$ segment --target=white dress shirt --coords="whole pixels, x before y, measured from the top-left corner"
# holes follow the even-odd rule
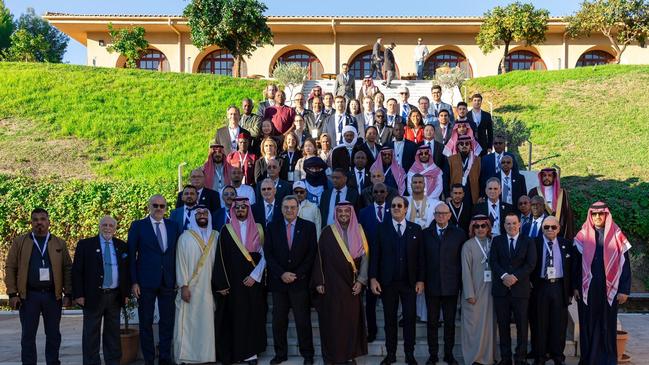
[[[402,161],[404,148],[405,143],[403,140],[399,141],[394,140],[394,151],[396,159],[397,162],[399,166],[403,167]]]
[[[489,199],[487,200],[489,216],[493,216],[492,231],[492,236],[496,236],[501,234],[500,229],[500,200],[493,202]]]
[[[403,221],[400,221],[400,222],[393,219],[392,218],[392,223],[395,230],[398,234],[399,230],[398,225],[400,225],[400,231],[402,235],[405,231],[406,225],[406,220],[404,217]]]
[[[164,251],[166,251],[168,247],[167,236],[167,232],[165,224],[164,219],[160,221],[159,221],[159,225],[162,236]],[[154,236],[156,233],[156,224],[158,221],[154,220],[153,216],[149,216],[151,221],[154,233]]]
[[[509,204],[513,204],[512,185],[512,177],[511,170],[509,174],[510,175],[506,175],[504,171],[501,170],[500,173],[501,185],[502,197],[504,202]],[[506,189],[505,188],[506,185],[508,185],[508,189]],[[506,197],[504,193],[507,190],[507,192]]]
[[[329,210],[327,218],[327,225],[333,224],[334,222],[335,205],[336,197],[338,189],[337,190],[334,186],[332,192],[329,203]],[[339,201],[343,201],[346,200],[347,188],[347,186],[344,186],[340,191],[340,197]]]

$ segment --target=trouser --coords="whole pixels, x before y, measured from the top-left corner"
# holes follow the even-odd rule
[[[395,71],[389,70],[387,70],[386,73],[386,85],[389,86],[391,85],[392,80],[393,80],[395,75]]]
[[[121,357],[120,322],[120,314],[121,306],[119,300],[119,289],[114,289],[106,292],[101,291],[98,300],[96,308],[83,308],[83,334],[82,339],[83,365],[97,364],[101,364],[99,352],[100,344],[100,335],[102,339],[104,360],[107,365],[119,365]],[[103,317],[103,334],[101,330],[102,321]]]
[[[375,337],[377,333],[376,313],[377,295],[373,294],[371,290],[366,290],[366,303],[365,307],[367,327],[369,337]]]
[[[538,319],[536,325],[537,335],[535,336],[537,341],[537,357],[542,358],[548,353],[553,360],[563,360],[566,340],[566,334],[568,313],[564,296],[563,285],[563,279],[559,279],[553,283],[547,280],[541,279],[535,288],[536,294],[536,318]]]
[[[528,298],[520,298],[512,297],[509,292],[506,296],[502,296],[494,297],[494,303],[498,327],[501,359],[506,361],[512,359],[510,325],[511,315],[513,312],[515,321],[517,333],[517,344],[514,356],[515,361],[525,361],[527,349],[528,323],[527,318]]]
[[[396,354],[398,326],[398,313],[399,303],[401,303],[403,318],[403,323],[404,351],[406,355],[413,355],[415,342],[416,295],[415,289],[411,286],[405,283],[394,283],[382,287],[381,299],[383,303],[387,354],[393,356]]]
[[[377,76],[376,78],[379,79],[383,79],[382,74],[382,62],[378,61],[379,62],[372,62],[371,65],[371,77],[374,78],[375,78],[375,72]]]
[[[429,354],[432,358],[438,358],[438,328],[440,309],[443,313],[444,322],[444,359],[453,357],[453,348],[455,344],[455,321],[458,295],[448,296],[436,296],[426,293],[427,314],[428,318],[427,325],[427,335]]]
[[[159,360],[171,362],[171,345],[173,334],[175,311],[175,303],[176,291],[172,288],[162,288],[141,288],[141,294],[138,303],[138,308],[139,324],[141,348],[145,362],[153,362],[155,357],[155,351],[153,331],[153,326],[155,303],[157,298],[158,303],[159,319]]]
[[[417,77],[418,80],[422,80],[423,78],[424,61],[423,60],[421,61],[417,61],[415,62]]]
[[[311,321],[311,313],[308,290],[302,290],[300,291],[273,292],[272,297],[273,301],[272,322],[275,356],[282,358],[287,357],[288,353],[287,333],[288,327],[288,318],[289,310],[292,308],[295,320],[300,354],[305,358],[312,358],[314,355],[314,350]]]
[[[28,290],[26,298],[22,301],[19,313],[22,331],[21,338],[21,360],[24,365],[37,364],[36,336],[38,329],[40,318],[42,313],[46,338],[45,351],[46,364],[51,365],[56,365],[60,364],[59,357],[59,353],[61,341],[60,326],[62,304],[62,300],[57,300],[53,291],[40,291]]]

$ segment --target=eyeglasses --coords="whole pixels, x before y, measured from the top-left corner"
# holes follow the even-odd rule
[[[493,143],[494,145],[498,145],[505,144],[505,142],[501,141],[494,141]]]
[[[384,117],[384,115],[375,115],[375,118],[379,119],[383,119]]]
[[[235,205],[234,208],[236,210],[243,210],[247,208],[247,206],[245,205]]]
[[[306,192],[306,190],[298,189],[300,190],[294,190],[294,193],[297,194],[305,194]]]
[[[158,204],[155,203],[151,204],[153,208],[160,209],[164,209],[166,206],[166,204]]]
[[[556,225],[544,225],[543,228],[545,230],[557,230],[559,227]]]
[[[268,165],[267,168],[268,169],[276,169],[280,167],[278,166],[272,165]]]
[[[385,190],[374,190],[373,193],[376,194],[384,194],[388,192]]]
[[[442,93],[438,91],[434,91],[431,93],[435,95],[436,94],[440,94]]]
[[[222,196],[225,197],[232,197],[236,196],[236,192],[222,192]]]
[[[391,204],[391,208],[402,208],[405,206],[402,204]]]
[[[501,161],[501,165],[506,164],[512,164],[512,162],[508,160],[504,160],[506,161]]]
[[[435,213],[434,211],[434,215],[446,215],[451,213],[449,212],[440,212],[436,211]]]
[[[480,224],[474,224],[474,227],[480,229],[484,229],[488,228],[488,224],[484,223]]]
[[[261,188],[261,191],[272,191],[273,189],[272,187],[269,187],[265,188]]]
[[[603,216],[607,213],[601,212],[595,212],[591,213],[591,216]]]

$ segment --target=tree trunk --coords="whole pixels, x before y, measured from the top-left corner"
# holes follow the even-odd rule
[[[500,64],[501,74],[505,74],[507,71],[505,66],[506,58],[508,54],[509,50],[509,42],[505,42],[504,53]]]
[[[241,77],[241,62],[242,57],[239,55],[235,57],[235,63],[233,66],[235,70],[234,71],[234,76],[238,78]]]

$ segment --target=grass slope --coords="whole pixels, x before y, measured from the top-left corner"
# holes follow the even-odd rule
[[[113,69],[51,64],[2,63],[0,65],[0,119],[9,118],[35,121],[39,128],[50,134],[52,139],[64,137],[76,137],[88,143],[87,153],[97,174],[121,179],[155,181],[174,181],[177,164],[186,160],[191,167],[202,163],[206,156],[208,143],[217,128],[225,122],[225,112],[228,105],[239,104],[244,97],[261,97],[266,82],[209,75],[193,75],[173,73],[156,73],[138,70]]]

